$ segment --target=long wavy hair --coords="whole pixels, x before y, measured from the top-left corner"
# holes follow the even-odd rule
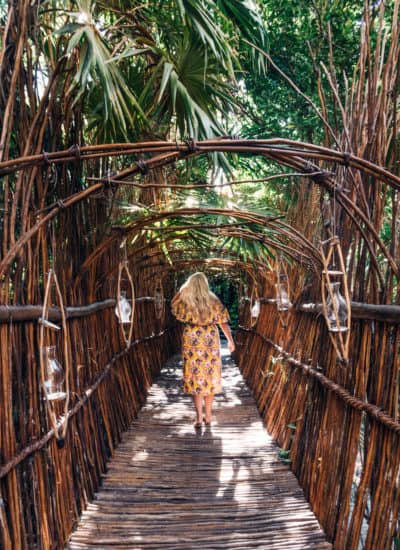
[[[176,309],[178,303],[182,303],[187,311],[192,313],[194,317],[204,321],[209,315],[212,306],[218,303],[218,298],[214,293],[210,291],[207,278],[203,272],[196,272],[190,276],[182,286],[172,302],[172,306]]]

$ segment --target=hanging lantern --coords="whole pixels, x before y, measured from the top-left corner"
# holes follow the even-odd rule
[[[339,361],[346,364],[348,363],[349,352],[351,317],[351,309],[349,292],[344,262],[339,238],[335,236],[321,243],[321,256],[323,267],[321,282],[321,287],[322,309],[326,321],[330,339],[336,351]],[[326,255],[323,246],[327,244],[327,250]],[[342,290],[344,297],[339,291]]]
[[[240,280],[239,279],[238,292],[238,297],[239,295],[238,303],[238,313],[241,318],[244,315],[246,303],[249,299],[247,295],[246,297],[247,290],[246,285]]]
[[[250,298],[246,296],[240,296],[239,300],[238,301],[238,312],[240,316],[244,315],[246,303],[250,301]]]
[[[257,284],[258,283],[254,282],[252,287],[251,294],[249,301],[250,315],[250,326],[253,327],[256,325],[260,312],[260,304],[258,291]]]
[[[331,292],[328,292],[326,300],[326,318],[329,332],[345,332],[348,330],[347,321],[347,305],[346,301],[340,292],[340,282],[333,282],[331,285]]]
[[[278,311],[288,311],[292,306],[292,304],[289,297],[290,293],[288,279],[287,275],[283,273],[279,273],[278,277],[278,281],[275,285],[276,293],[276,299],[277,307]]]
[[[154,299],[155,315],[157,319],[161,319],[164,317],[165,309],[165,303],[163,287],[162,281],[160,277],[157,277],[154,293]]]
[[[119,325],[127,348],[130,348],[133,331],[133,324],[135,308],[135,291],[131,273],[130,273],[126,247],[126,239],[124,239],[119,247],[122,249],[122,259],[119,264],[117,287],[117,295],[115,313],[119,320]],[[127,297],[127,291],[122,289],[123,273],[125,273],[127,283],[127,287],[130,294],[129,300]]]
[[[69,387],[70,369],[69,341],[65,310],[61,292],[55,271],[50,269],[47,276],[42,312],[39,322],[40,329],[39,340],[39,351],[41,386],[42,386],[49,420],[57,440],[57,448],[63,448],[68,425],[68,415],[70,395]],[[52,291],[54,289],[61,316],[61,327],[48,320]],[[58,353],[62,355],[62,366],[58,360],[56,354],[57,349],[54,344],[50,344],[53,340],[51,333],[61,331],[63,343],[62,349]],[[54,404],[63,400],[63,417],[59,416],[59,407]],[[53,256],[55,248],[53,246]]]
[[[115,313],[119,320],[119,322],[123,324],[131,322],[131,318],[132,308],[126,296],[126,292],[121,290],[115,309]]]
[[[251,309],[251,316],[253,320],[257,320],[258,316],[259,318],[260,310],[260,304],[259,300],[256,300],[253,305]]]
[[[64,371],[56,356],[56,346],[48,346],[41,348],[41,351],[43,359],[44,371],[44,378],[45,396],[48,401],[54,401],[66,399],[66,393],[64,390],[64,386],[65,376]]]

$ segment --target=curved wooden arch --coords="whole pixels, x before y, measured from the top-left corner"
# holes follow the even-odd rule
[[[188,266],[191,261],[194,265],[200,262],[211,263],[213,260],[230,262],[226,265],[231,265],[231,262],[239,264],[242,266],[252,266],[252,270],[257,270],[261,273],[266,270],[271,272],[271,268],[265,263],[259,260],[247,261],[228,252],[225,253],[224,251],[217,248],[210,248],[208,257],[193,257],[193,253],[190,257],[183,257],[184,254],[189,254],[196,251],[194,248],[184,248],[180,249],[175,249],[168,251],[171,258],[171,263],[166,261],[164,253],[161,251],[156,252],[149,257],[155,259],[162,257],[154,263],[146,264],[148,258],[143,260],[143,266],[139,260],[136,264],[139,270],[143,268],[158,266],[156,267],[167,265],[173,267],[174,264],[178,262],[187,262]],[[211,256],[215,253],[218,255]],[[176,255],[178,259],[175,258]]]
[[[127,177],[137,174],[142,174],[156,167],[168,166],[178,160],[213,152],[252,154],[257,154],[269,160],[294,169],[331,193],[335,192],[335,197],[338,202],[355,223],[370,251],[371,259],[380,278],[382,278],[372,250],[368,233],[361,225],[359,217],[373,239],[387,259],[394,274],[400,277],[400,269],[365,214],[343,193],[334,180],[335,173],[321,169],[315,162],[320,161],[326,163],[339,164],[357,170],[374,177],[400,191],[400,178],[387,170],[355,155],[321,146],[281,138],[262,140],[229,139],[225,137],[220,139],[212,139],[197,142],[191,139],[182,143],[174,143],[166,141],[110,144],[83,147],[75,146],[67,150],[17,158],[0,163],[0,176],[36,166],[69,162],[73,160],[79,162],[106,157],[137,154],[144,155],[154,155],[144,160],[140,160],[129,168],[122,171],[113,180],[114,184],[122,184]],[[0,263],[0,275],[6,273],[19,251],[41,227],[56,216],[61,209],[67,208],[98,191],[111,182],[108,178],[104,178],[89,188],[54,204],[46,209],[46,215],[25,233],[19,239],[8,251]],[[114,241],[112,237],[103,241],[107,247]]]
[[[121,235],[125,236],[132,232],[138,231],[143,229],[151,223],[159,222],[165,219],[181,216],[194,216],[202,214],[212,214],[229,217],[234,217],[273,229],[279,232],[303,250],[305,256],[318,265],[322,265],[319,250],[300,232],[284,222],[280,220],[281,216],[268,217],[257,214],[251,212],[231,210],[216,208],[182,208],[172,211],[167,211],[145,216],[138,221],[125,226],[114,227],[115,233],[102,242],[100,246],[95,249],[82,265],[81,270],[76,279],[75,286],[79,281],[83,274],[88,270],[90,265],[94,262],[115,242],[121,238]]]
[[[7,160],[0,163],[0,176],[23,170],[32,166],[56,164],[74,161],[82,162],[104,157],[139,154],[150,154],[157,155],[148,160],[141,160],[133,166],[119,173],[117,180],[121,180],[129,175],[140,173],[155,167],[171,163],[180,158],[185,158],[211,152],[246,153],[258,154],[282,164],[303,167],[301,160],[307,162],[305,177],[312,167],[317,170],[319,179],[331,176],[331,172],[323,171],[317,166],[311,166],[306,159],[311,159],[340,164],[351,167],[376,177],[400,191],[400,178],[384,168],[376,165],[349,152],[342,152],[334,149],[309,143],[280,138],[264,139],[238,139],[226,137],[197,141],[191,139],[180,143],[176,142],[160,141],[93,145],[83,147],[76,145],[66,150],[45,153]],[[110,180],[104,179],[105,184]]]
[[[255,275],[251,272],[255,269],[253,263],[216,257],[214,258],[191,259],[191,260],[186,259],[176,260],[173,265],[164,263],[152,264],[159,268],[158,273],[182,271],[182,268],[188,267],[190,269],[196,265],[204,266],[204,270],[207,271],[207,268],[217,268],[228,267],[232,270],[242,274],[245,270],[253,279]]]
[[[239,237],[244,240],[251,241],[255,241],[267,245],[272,249],[283,253],[285,257],[290,258],[294,261],[299,263],[310,271],[315,265],[312,258],[298,249],[284,243],[270,239],[266,235],[249,230],[237,229],[234,224],[226,224],[222,230],[219,226],[218,230],[221,236]],[[164,239],[154,239],[143,245],[133,250],[127,257],[128,261],[135,259],[135,263],[139,266],[142,261],[145,262],[152,256],[165,254],[159,250],[159,246],[172,241],[177,241],[182,242],[194,238],[190,235],[176,235],[177,227],[166,227],[163,231],[164,235]],[[118,266],[114,266],[99,277],[96,283],[96,288],[100,288],[105,281],[116,272]],[[191,227],[195,229],[200,229],[209,228],[209,225],[199,224],[193,224]],[[182,253],[188,250],[184,247],[178,250]],[[149,253],[146,251],[158,248],[155,252]],[[192,252],[200,251],[200,248],[194,249],[193,247]],[[170,254],[175,251],[169,249]]]

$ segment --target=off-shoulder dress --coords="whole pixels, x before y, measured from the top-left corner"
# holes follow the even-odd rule
[[[222,392],[221,383],[221,361],[219,331],[217,325],[229,322],[229,314],[226,308],[220,301],[216,300],[206,318],[200,322],[196,315],[187,311],[183,303],[178,303],[176,307],[172,309],[173,313],[178,320],[184,323],[182,342],[183,374],[183,393],[208,395]]]

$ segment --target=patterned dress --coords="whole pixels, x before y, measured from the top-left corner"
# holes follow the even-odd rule
[[[178,320],[184,323],[182,346],[183,368],[183,393],[207,395],[221,392],[221,362],[219,334],[217,325],[229,322],[229,313],[220,301],[216,300],[209,313],[209,317],[200,323],[193,313],[188,312],[183,304],[179,303],[172,309],[173,313]]]

